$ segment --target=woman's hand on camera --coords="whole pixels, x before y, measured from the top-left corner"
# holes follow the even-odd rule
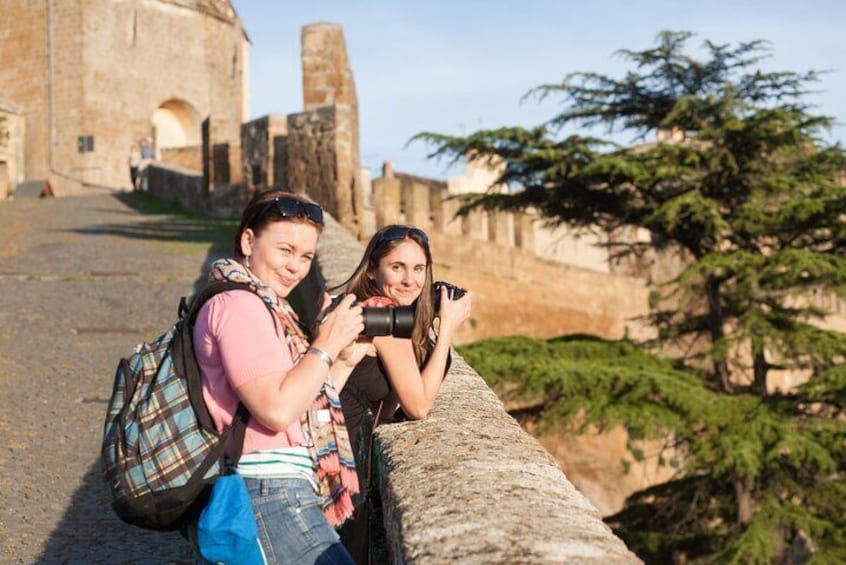
[[[341,301],[337,307],[323,317],[317,330],[317,334],[313,342],[314,346],[325,351],[334,359],[338,358],[340,353],[357,339],[364,328],[361,305],[354,305],[355,295],[347,294]],[[327,294],[324,304],[324,310],[329,306],[329,299]]]
[[[451,339],[455,332],[471,315],[471,293],[467,290],[464,295],[458,299],[442,299],[440,304],[439,319],[440,317],[439,334],[445,334]]]

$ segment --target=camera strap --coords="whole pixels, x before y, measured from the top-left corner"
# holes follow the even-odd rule
[[[372,455],[374,440],[374,436],[375,430],[378,425],[385,400],[381,400],[375,415],[369,439],[367,459],[366,482],[367,489],[371,484],[373,462],[372,461]]]

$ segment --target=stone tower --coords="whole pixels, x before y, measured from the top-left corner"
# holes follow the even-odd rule
[[[295,191],[303,191],[323,205],[343,225],[357,236],[361,235],[361,219],[363,211],[363,195],[360,166],[358,103],[353,75],[347,51],[342,27],[338,24],[318,23],[302,27],[301,39],[302,51],[304,113],[288,115],[287,132],[287,185]]]
[[[83,191],[87,187],[128,188],[127,160],[131,146],[144,136],[152,136],[159,156],[168,151],[195,152],[199,163],[201,121],[213,114],[224,136],[238,141],[241,123],[247,115],[247,93],[249,40],[230,0],[4,0],[0,28],[0,97],[22,110],[26,120],[24,177],[28,180],[48,180],[58,195]]]

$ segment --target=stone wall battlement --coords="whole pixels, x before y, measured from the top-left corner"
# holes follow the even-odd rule
[[[530,214],[481,211],[474,211],[462,217],[455,217],[462,202],[449,192],[447,182],[394,172],[390,164],[386,163],[383,169],[383,177],[373,179],[371,205],[377,229],[392,223],[404,223],[417,226],[423,230],[458,236],[464,236],[481,241],[487,241],[509,247],[514,247],[534,252],[534,221]]]

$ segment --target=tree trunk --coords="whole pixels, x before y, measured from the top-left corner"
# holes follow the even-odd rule
[[[753,512],[753,502],[751,485],[748,479],[736,479],[734,483],[737,507],[737,519],[739,524],[744,525],[748,524],[751,520]]]
[[[724,337],[723,318],[720,297],[720,282],[712,276],[708,276],[706,283],[709,309],[709,331],[712,343],[715,343]],[[727,392],[732,392],[731,376],[728,364],[725,359],[714,359],[714,369],[716,378],[722,391]]]
[[[766,359],[763,349],[753,345],[753,374],[754,378],[753,383],[753,390],[761,396],[768,396],[767,383],[767,377],[770,366]]]

